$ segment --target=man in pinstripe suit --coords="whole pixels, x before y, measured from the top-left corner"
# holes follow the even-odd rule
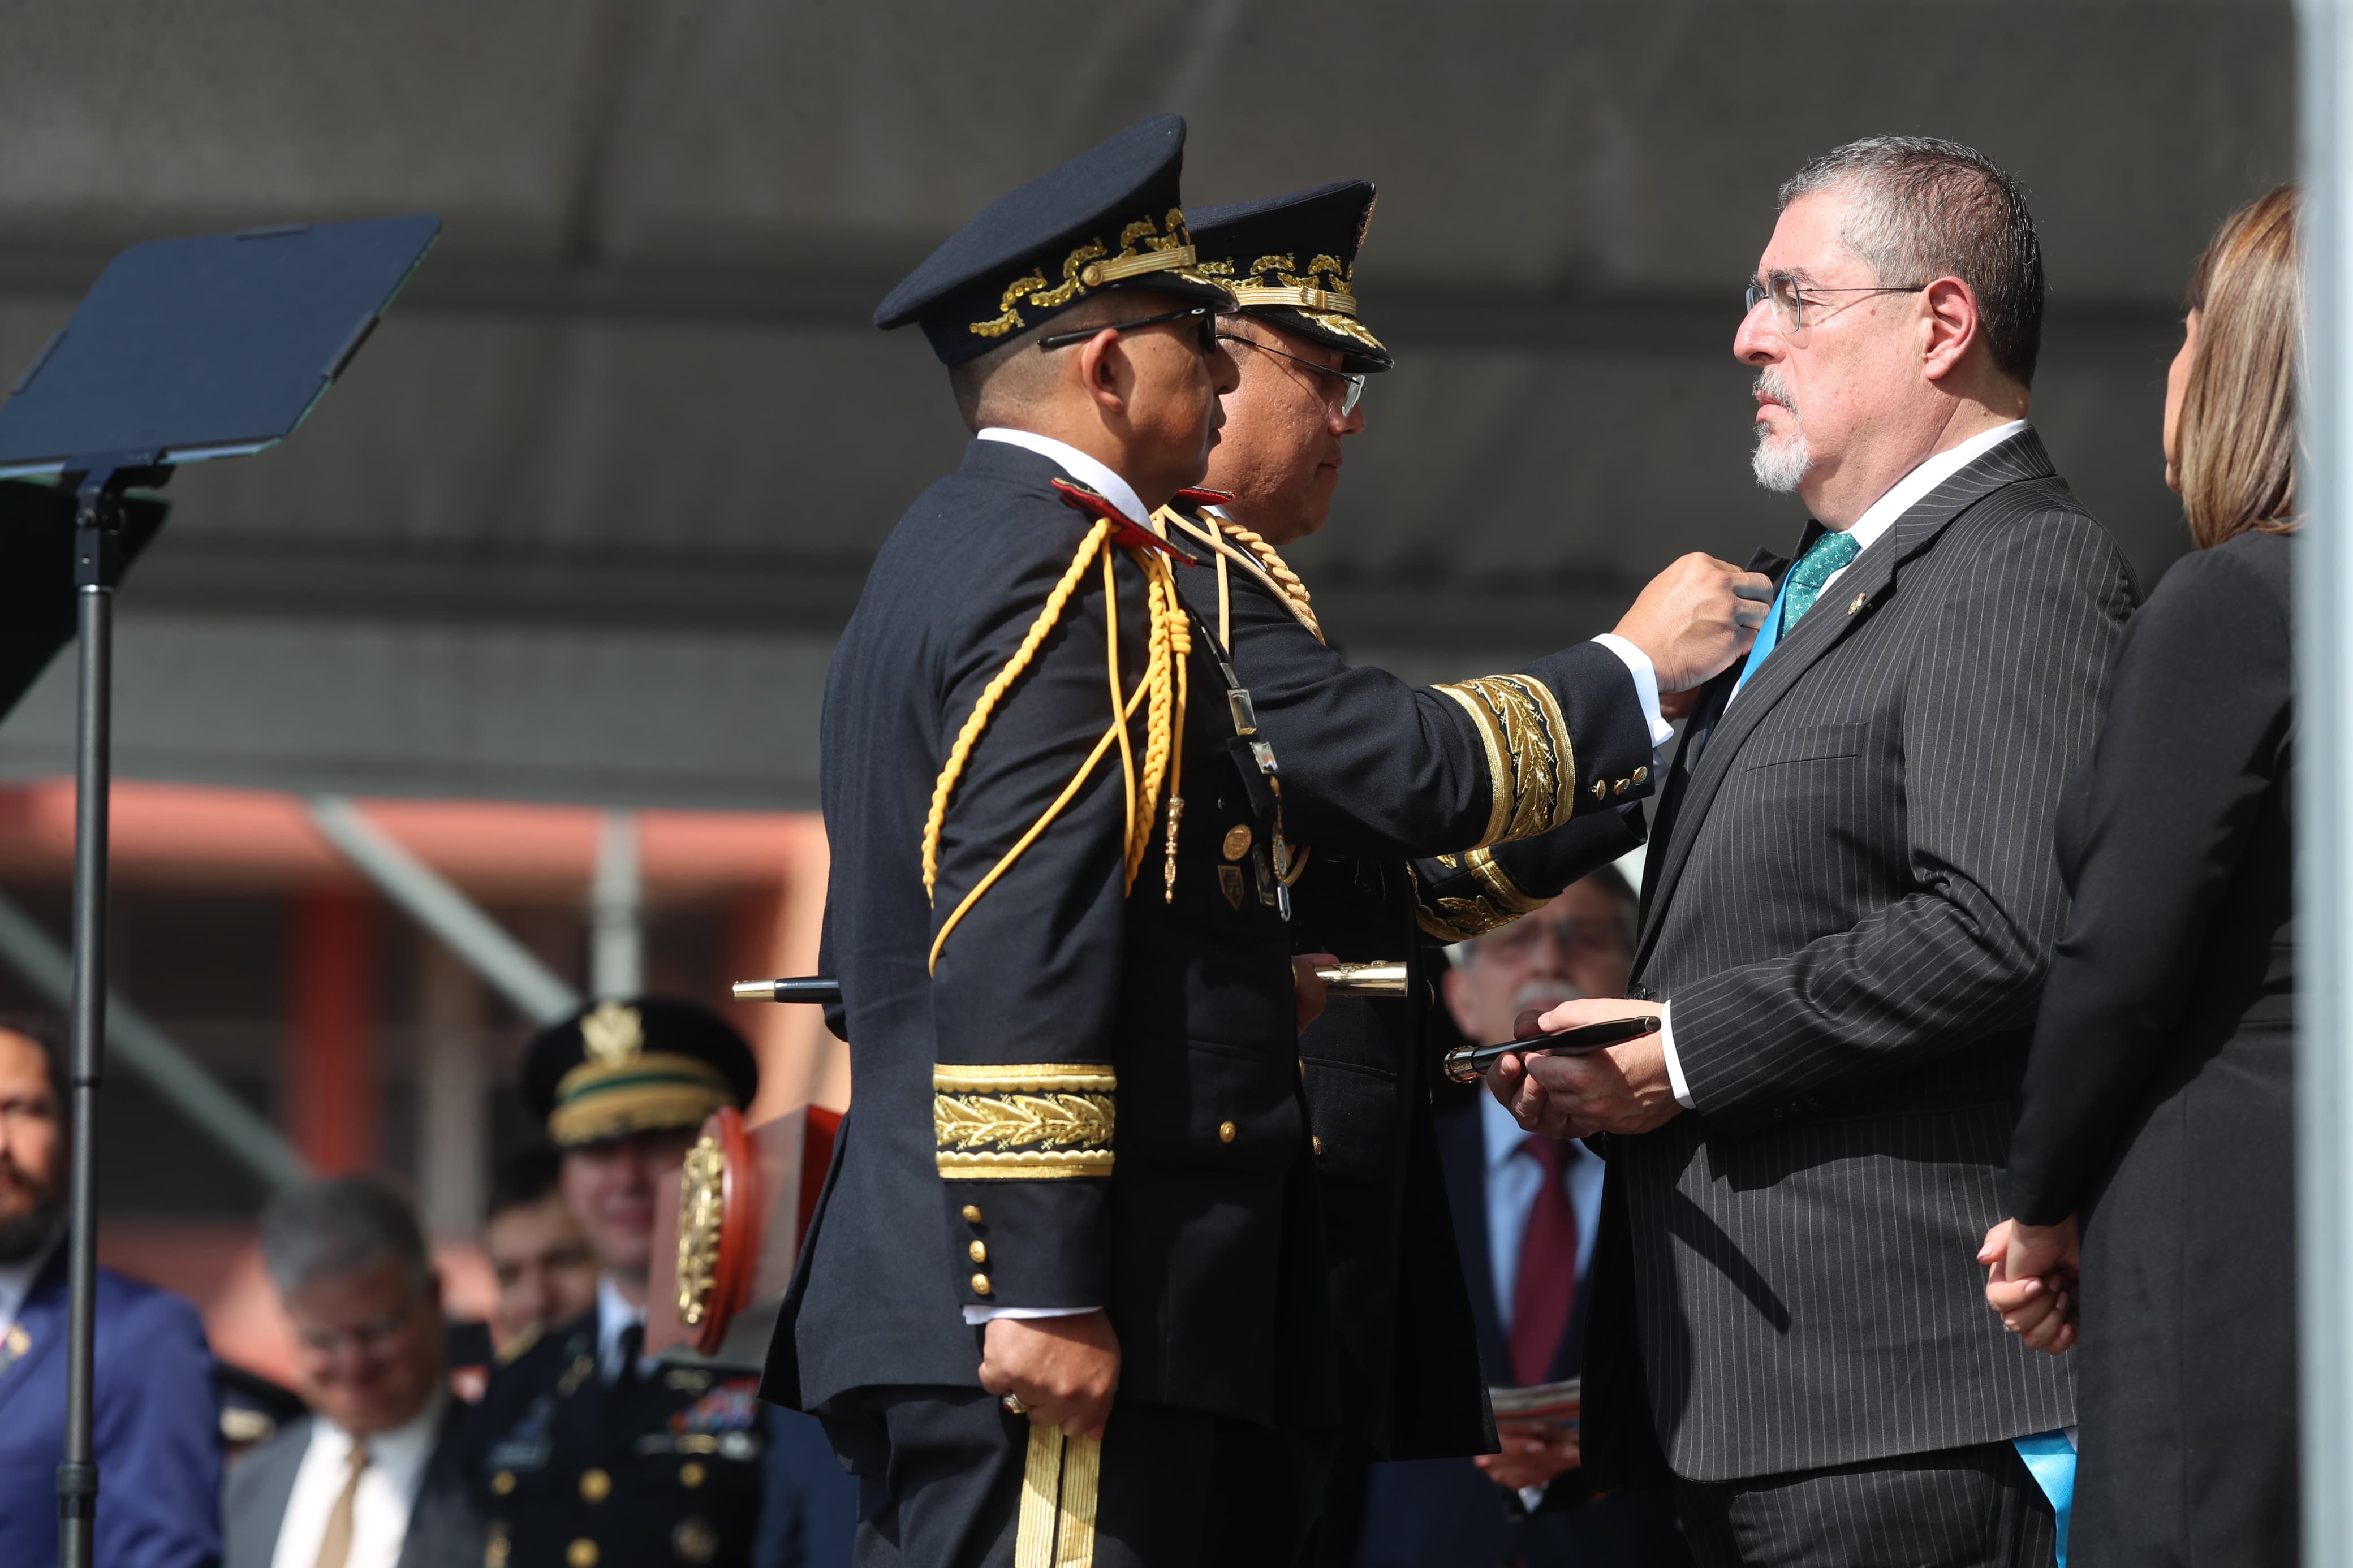
[[[2126,560],[2057,476],[2026,417],[2043,295],[2038,240],[2017,185],[1978,153],[1943,141],[1875,138],[1817,158],[1787,184],[1735,349],[1757,372],[1757,479],[1807,501],[1810,521],[1752,658],[1704,689],[1676,758],[1653,838],[1632,994],[1665,1019],[1662,1034],[1588,1058],[1507,1060],[1492,1083],[1526,1126],[1564,1137],[1607,1133],[1610,1187],[1586,1366],[1588,1464],[1659,1442],[1695,1553],[1704,1564],[2050,1563],[2059,1523],[2033,1470],[2074,1418],[2069,1364],[2028,1353],[1984,1315],[1967,1258],[2000,1211],[1998,1189],[2039,987],[2063,910],[2051,826],[2061,784],[2090,749],[2115,637],[2138,594]],[[1629,1004],[1591,1001],[1547,1013],[1548,1030],[1624,1013]]]

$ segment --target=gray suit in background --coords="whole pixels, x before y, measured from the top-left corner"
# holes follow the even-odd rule
[[[312,1431],[313,1416],[289,1422],[237,1462],[227,1474],[223,1499],[223,1568],[271,1568],[280,1531]],[[486,1535],[459,1474],[452,1435],[472,1407],[452,1399],[426,1468],[396,1568],[481,1568]]]
[[[2031,429],[2002,443],[1935,489],[1857,558],[1725,708],[1736,668],[1709,688],[1677,756],[1653,837],[1633,994],[1663,1001],[1694,1109],[1649,1134],[1610,1140],[1613,1215],[1595,1270],[1594,1342],[1587,1355],[1588,1456],[1609,1430],[1655,1429],[1704,1563],[1710,1529],[1742,1544],[1717,1561],[1799,1561],[1774,1544],[1898,1530],[1853,1562],[1978,1561],[1953,1542],[2005,1537],[1983,1561],[2025,1560],[2052,1525],[2007,1441],[2073,1422],[2071,1364],[2023,1350],[1984,1306],[1973,1251],[2003,1211],[1999,1190],[2039,992],[2063,908],[2052,824],[2062,784],[2090,752],[2118,629],[2138,599],[2130,566],[2067,489]],[[1624,1334],[1637,1319],[1647,1406]]]

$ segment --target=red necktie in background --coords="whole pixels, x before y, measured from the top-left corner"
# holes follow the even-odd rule
[[[1574,1152],[1567,1142],[1534,1135],[1525,1139],[1521,1148],[1543,1168],[1543,1182],[1529,1212],[1521,1244],[1514,1296],[1510,1352],[1514,1378],[1523,1386],[1545,1382],[1573,1312],[1576,1296],[1578,1226],[1565,1178]]]

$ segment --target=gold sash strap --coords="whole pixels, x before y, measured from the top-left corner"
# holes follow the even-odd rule
[[[1101,1440],[1084,1436],[1065,1436],[1059,1429],[1034,1425],[1029,1429],[1022,1494],[1018,1510],[1015,1568],[1092,1568],[1101,1470]]]

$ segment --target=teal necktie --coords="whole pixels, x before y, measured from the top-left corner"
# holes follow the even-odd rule
[[[1827,580],[1848,564],[1860,552],[1861,545],[1846,531],[1826,531],[1818,538],[1790,571],[1786,590],[1780,632],[1784,637],[1794,628],[1814,604]]]

